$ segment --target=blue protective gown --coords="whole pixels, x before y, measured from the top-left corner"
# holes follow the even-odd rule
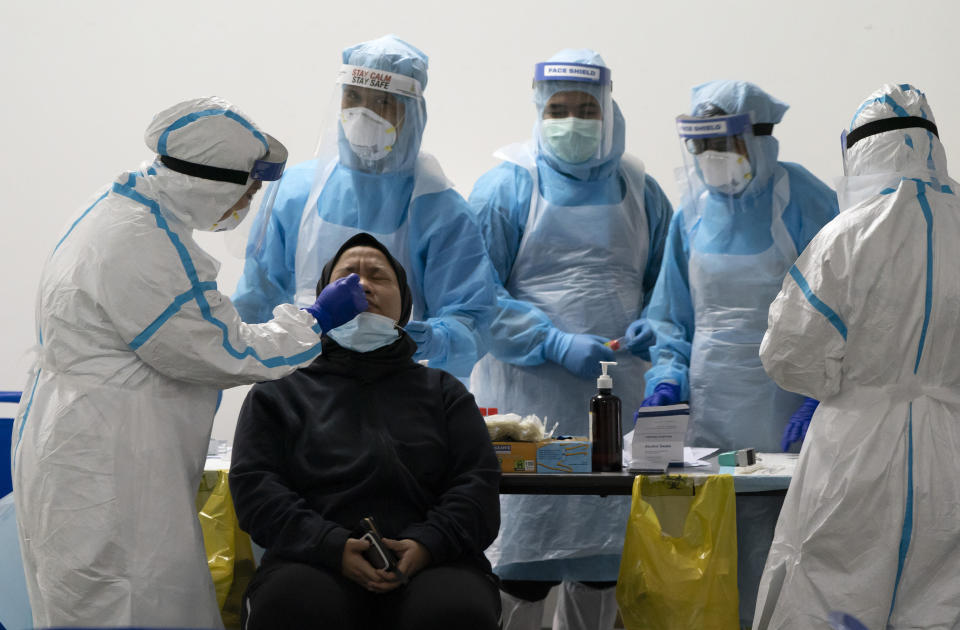
[[[491,326],[491,353],[476,366],[470,382],[480,405],[497,406],[502,412],[535,413],[551,425],[559,421],[558,434],[586,435],[589,399],[597,392],[594,379],[584,380],[545,359],[544,346],[549,329],[619,338],[630,323],[640,317],[656,278],[672,207],[661,189],[636,160],[623,159],[623,119],[616,110],[617,148],[604,164],[591,166],[582,181],[557,170],[536,144],[515,145],[500,152],[507,161],[479,178],[469,199],[480,220],[487,248],[501,284],[498,315]],[[630,500],[626,497],[555,497],[501,496],[502,534],[487,552],[499,576],[509,579],[599,581],[616,580]],[[620,365],[612,369],[615,392],[622,397],[625,410],[640,404],[645,363],[626,351],[615,356]],[[530,219],[535,216],[536,245],[523,246]],[[642,238],[643,242],[624,241],[624,233]]]
[[[804,397],[781,389],[764,373],[758,351],[767,323],[767,311],[792,263],[821,228],[838,214],[836,194],[799,164],[777,162],[778,142],[771,136],[749,137],[747,147],[754,177],[744,192],[735,198],[702,189],[695,203],[686,204],[672,218],[660,273],[647,314],[658,340],[651,350],[653,366],[646,374],[647,396],[660,382],[671,381],[680,385],[682,399],[692,401],[688,445],[718,447],[723,450],[750,447],[769,452],[779,451],[780,438],[791,414],[803,403]],[[752,618],[756,592],[782,500],[777,497],[738,496],[737,502],[740,608],[742,622]],[[706,103],[716,104],[729,114],[752,112],[754,123],[778,123],[787,107],[749,83],[720,81],[694,88],[692,111]]]
[[[763,395],[763,410],[756,389],[776,386],[763,374],[759,359],[759,344],[766,327],[766,311],[791,264],[817,232],[838,213],[836,193],[798,164],[777,162],[778,142],[771,136],[752,137],[749,151],[755,177],[743,194],[734,198],[704,190],[695,204],[682,206],[671,220],[663,262],[647,315],[658,339],[651,349],[652,367],[646,374],[646,395],[650,395],[658,384],[668,380],[680,385],[682,400],[691,400],[691,364],[699,360],[692,348],[698,342],[696,321],[709,322],[702,335],[713,338],[701,346],[711,351],[719,343],[757,346],[744,355],[739,364],[760,368],[760,375],[724,373],[723,367],[734,367],[731,352],[712,353],[700,380],[724,384],[727,388],[712,387],[705,407],[691,410],[691,445],[728,449],[750,447],[769,452],[779,450],[779,439],[791,413],[803,402],[799,396],[787,414],[778,418],[754,417],[727,423],[727,415],[737,410],[717,404],[717,397],[735,394],[739,401],[729,404],[753,410],[752,416],[772,411],[778,404],[769,393]],[[745,82],[714,82],[695,89],[693,109],[705,102],[717,102],[730,114],[754,111],[756,122],[778,122],[787,107]],[[692,260],[702,284],[691,279]],[[756,293],[764,293],[764,299],[757,301]]]
[[[337,164],[312,212],[316,212],[325,226],[340,226],[311,234],[311,249],[320,266],[332,257],[349,235],[362,231],[374,234],[405,267],[414,298],[413,319],[425,319],[434,329],[442,329],[449,342],[444,355],[429,357],[431,366],[465,377],[485,349],[484,330],[492,314],[494,287],[478,226],[464,199],[452,189],[419,196],[409,201],[415,187],[414,175],[375,175],[354,170]],[[296,261],[302,216],[316,169],[315,160],[290,167],[281,179],[263,246],[258,256],[248,258],[233,300],[244,321],[257,322],[269,317],[274,306],[294,301],[297,283]],[[255,223],[250,233],[257,234],[261,226]]]
[[[405,117],[393,152],[373,166],[364,163],[353,153],[339,126],[332,160],[306,161],[287,170],[280,181],[262,245],[249,255],[233,301],[245,322],[267,321],[275,305],[295,301],[300,307],[311,303],[322,266],[350,236],[362,231],[372,233],[404,265],[414,300],[412,320],[423,321],[431,328],[433,340],[427,354],[422,347],[414,357],[461,377],[468,376],[473,365],[486,351],[486,330],[496,302],[495,285],[478,226],[465,200],[446,181],[434,159],[418,150],[427,118],[424,99],[400,96]],[[392,35],[345,49],[343,63],[407,75],[426,85],[427,55]],[[250,231],[253,239],[261,235],[263,218],[259,213]],[[320,188],[316,202],[306,207],[313,186]]]

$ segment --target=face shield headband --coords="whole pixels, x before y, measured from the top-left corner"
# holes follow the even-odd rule
[[[750,114],[742,114],[708,117],[680,116],[676,118],[678,133],[687,150],[690,154],[697,155],[709,150],[724,151],[728,150],[729,138],[743,135],[748,132],[755,136],[772,135],[774,125],[770,123],[752,124]]]
[[[420,99],[422,95],[422,87],[419,81],[409,76],[383,70],[343,64],[338,72],[336,83],[344,86],[348,85],[385,91],[411,98]]]
[[[281,178],[288,156],[288,152],[285,146],[276,139],[268,134],[262,134],[268,149],[267,154],[256,161],[249,172],[236,169],[228,169],[186,161],[167,155],[160,155],[160,161],[170,170],[183,174],[209,180],[244,185],[250,179],[262,181],[275,181]]]
[[[584,82],[599,85],[611,85],[610,70],[605,67],[586,64],[555,62],[542,62],[535,65],[534,87],[538,81],[548,81],[555,80]]]

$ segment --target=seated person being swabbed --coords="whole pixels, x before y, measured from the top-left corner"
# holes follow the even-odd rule
[[[500,606],[497,584],[483,551],[497,536],[499,525],[499,465],[474,398],[454,376],[412,361],[417,346],[402,328],[411,315],[412,299],[404,269],[375,238],[363,232],[349,239],[324,268],[317,289],[351,273],[359,274],[369,305],[368,311],[323,337],[323,352],[314,363],[283,379],[253,386],[240,412],[233,450],[230,484],[240,525],[267,551],[244,596],[243,627],[247,630],[274,628],[324,628],[497,629]],[[370,542],[382,536],[382,553]]]

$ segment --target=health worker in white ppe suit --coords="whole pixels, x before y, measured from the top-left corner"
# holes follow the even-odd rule
[[[684,198],[670,225],[664,259],[647,315],[657,338],[651,350],[653,366],[646,375],[646,405],[663,405],[689,400],[691,411],[686,444],[724,450],[751,447],[767,452],[778,451],[791,416],[808,414],[813,404],[800,395],[779,388],[765,373],[758,354],[770,306],[792,264],[818,231],[837,214],[836,194],[801,165],[778,161],[778,142],[772,133],[789,107],[751,83],[740,81],[714,81],[693,88],[690,115],[677,117],[684,161]],[[737,497],[738,577],[741,622],[752,619],[756,592],[782,500],[778,497],[741,495]]]
[[[643,313],[658,273],[672,208],[663,191],[638,160],[624,153],[625,121],[611,93],[611,73],[598,53],[590,50],[564,50],[535,67],[534,96],[537,114],[532,141],[503,147],[495,155],[504,162],[478,179],[469,199],[482,224],[485,242],[500,282],[497,315],[491,327],[491,349],[471,375],[471,386],[480,406],[496,406],[503,412],[538,415],[566,435],[588,435],[588,402],[595,393],[600,360],[619,362],[613,372],[616,392],[628,410],[639,405],[652,335]],[[501,496],[501,535],[486,552],[501,579],[505,629],[539,629],[546,594],[553,585],[562,582],[553,628],[613,628],[616,612],[615,587],[630,504],[629,497]],[[625,337],[624,349],[616,354],[604,342]]]
[[[486,352],[486,330],[495,305],[493,273],[484,250],[480,231],[465,200],[452,187],[435,158],[419,149],[427,118],[423,92],[426,87],[428,59],[423,52],[392,34],[346,48],[315,159],[290,167],[277,184],[273,212],[267,220],[262,212],[256,216],[250,244],[258,253],[249,257],[233,299],[245,322],[263,322],[275,305],[292,300],[300,306],[312,303],[323,266],[347,239],[363,231],[374,235],[406,269],[414,300],[412,318],[404,328],[418,346],[414,359],[461,377],[468,377],[475,361]]]
[[[36,627],[83,626],[221,627],[221,622],[194,504],[220,389],[283,377],[308,364],[321,352],[321,334],[352,319],[367,306],[356,276],[322,295],[305,311],[290,305],[278,306],[270,323],[246,325],[215,283],[219,264],[195,243],[192,231],[229,229],[241,221],[261,181],[280,177],[287,151],[229,102],[215,97],[185,101],[156,115],[144,137],[157,159],[119,177],[68,225],[43,268],[36,309],[38,356],[14,423],[13,456],[14,492],[25,575]]]
[[[754,628],[810,628],[824,626],[830,610],[853,614],[869,628],[960,628],[960,465],[957,458],[960,441],[960,328],[958,324],[960,276],[957,272],[957,245],[960,241],[960,187],[948,176],[944,150],[926,96],[912,85],[887,85],[870,95],[857,110],[843,139],[845,177],[838,186],[841,214],[814,239],[790,271],[772,307],[760,354],[765,368],[779,385],[822,401],[810,426],[782,512],[762,579]]]

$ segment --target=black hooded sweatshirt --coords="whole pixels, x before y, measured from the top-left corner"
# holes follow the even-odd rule
[[[236,430],[229,481],[240,525],[266,552],[263,565],[278,560],[308,563],[339,573],[345,542],[362,517],[372,516],[385,538],[417,540],[429,550],[433,564],[467,562],[489,572],[491,568],[482,551],[495,539],[499,528],[499,465],[483,420],[473,397],[457,379],[446,372],[422,366],[411,360],[417,346],[402,330],[398,342],[368,353],[351,352],[324,336],[323,353],[310,365],[280,380],[254,385],[243,404]]]

